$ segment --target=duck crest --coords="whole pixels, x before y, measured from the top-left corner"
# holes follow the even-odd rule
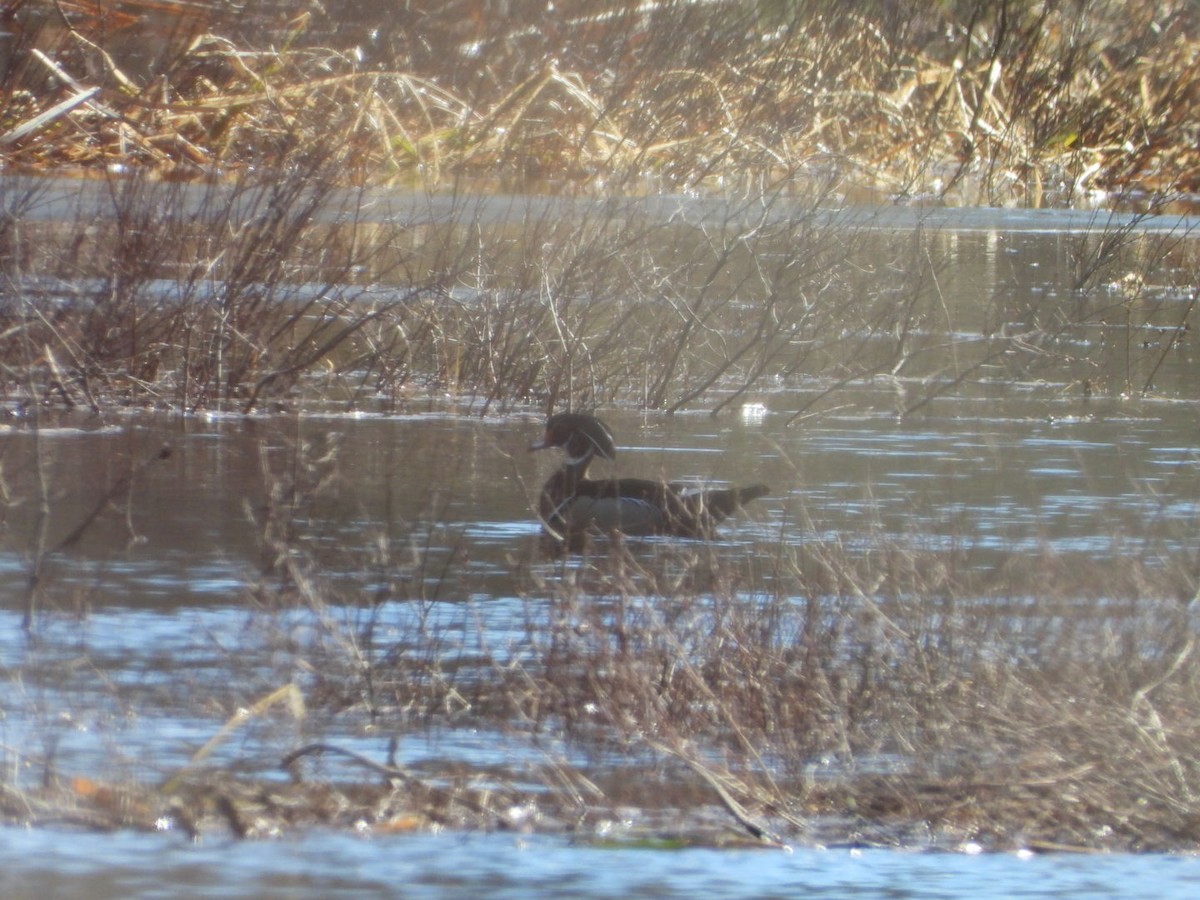
[[[693,538],[709,538],[715,533],[715,525],[746,503],[768,494],[767,486],[758,484],[740,488],[685,490],[680,484],[637,478],[591,479],[587,472],[596,456],[615,462],[616,452],[615,440],[609,427],[595,417],[584,413],[560,413],[548,418],[543,437],[529,446],[531,451],[560,447],[567,454],[563,464],[544,485],[539,502],[539,514],[546,537],[575,549],[587,533],[621,533],[627,535],[671,535]]]

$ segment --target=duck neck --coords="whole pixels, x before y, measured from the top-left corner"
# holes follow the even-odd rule
[[[569,457],[559,471],[559,476],[562,484],[567,489],[567,493],[573,492],[576,486],[588,479],[588,473],[594,454],[589,452],[577,457]]]
[[[566,455],[565,466],[579,470],[581,477],[585,477],[587,469],[597,452],[595,442],[582,432],[575,432],[563,446]]]

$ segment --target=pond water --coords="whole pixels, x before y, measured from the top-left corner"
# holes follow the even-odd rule
[[[376,627],[403,635],[412,616],[440,636],[477,628],[499,646],[532,614],[524,580],[537,553],[536,492],[557,461],[525,452],[543,420],[534,408],[481,417],[469,404],[436,397],[394,410],[313,411],[302,416],[165,415],[140,412],[47,415],[37,429],[18,417],[0,426],[0,460],[8,502],[0,542],[0,662],[7,686],[0,707],[0,759],[8,782],[35,782],[49,757],[58,771],[137,780],[163,779],[180,768],[238,709],[288,681],[305,679],[292,648],[314,624],[304,612],[261,614],[252,585],[264,578],[264,526],[284,484],[313,490],[291,521],[345,603],[326,612],[353,630],[366,597],[393,597]],[[1061,333],[1056,353],[1073,345],[1086,377],[1004,364],[931,393],[930,378],[882,376],[839,388],[834,402],[806,407],[829,391],[829,381],[760,390],[718,416],[603,410],[618,439],[620,472],[719,482],[767,482],[772,494],[722,531],[723,552],[750,553],[758,543],[832,541],[866,551],[883,539],[965,549],[970,566],[989,567],[1015,554],[1051,551],[1085,560],[1195,553],[1200,523],[1200,396],[1194,335],[1182,328],[1196,278],[1179,259],[1166,259],[1153,292],[1156,314]],[[553,836],[427,835],[381,838],[319,833],[267,842],[190,844],[177,836],[0,830],[0,893],[7,897],[60,896],[564,896],[1195,896],[1200,874],[1192,858],[1025,856],[801,849],[793,853],[579,847]],[[989,230],[978,223],[968,232],[947,232],[947,306],[979,308],[962,337],[967,344],[988,330],[1067,294],[1074,275],[1062,232],[1026,227]],[[406,735],[396,758],[409,767],[453,758],[475,767],[507,765],[531,752],[517,740],[477,724],[459,722]],[[249,727],[217,749],[212,761],[261,776],[278,777],[279,752],[304,736],[278,722]],[[64,546],[44,563],[38,623],[29,637],[20,628],[39,519],[38,479],[50,486],[45,546]],[[304,728],[379,758],[387,741],[362,723],[332,715]],[[1130,352],[1090,357],[1116,340]],[[112,490],[136,468],[131,490]]]
[[[11,900],[54,897],[64,900],[104,900],[127,897],[266,898],[356,898],[557,897],[600,898],[684,897],[729,898],[963,898],[1193,898],[1200,887],[1200,860],[1191,857],[1059,856],[924,853],[880,850],[798,850],[792,853],[696,849],[664,851],[573,846],[558,839],[484,835],[433,835],[380,840],[324,832],[267,844],[245,843],[193,846],[159,836],[120,834],[101,839],[5,829],[0,830],[0,893]]]

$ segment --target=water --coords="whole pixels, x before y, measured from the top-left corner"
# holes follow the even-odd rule
[[[103,485],[168,442],[173,456],[146,469],[129,507],[111,513],[50,569],[56,587],[32,645],[19,633],[19,577],[2,589],[0,657],[12,681],[0,729],[7,769],[37,779],[37,760],[52,746],[61,769],[143,781],[165,779],[182,768],[236,708],[297,677],[292,641],[302,646],[313,622],[299,611],[292,626],[256,613],[244,585],[257,577],[260,556],[251,519],[262,514],[264,458],[286,466],[290,448],[335,432],[344,484],[305,520],[317,547],[393,540],[405,548],[411,536],[470,548],[470,563],[429,584],[431,603],[392,605],[381,623],[393,635],[413,634],[416,617],[452,659],[469,654],[463,638],[482,629],[498,647],[518,640],[528,608],[510,560],[531,553],[538,533],[528,510],[551,461],[523,450],[538,430],[537,418],[401,417],[206,419],[138,415],[101,428],[60,429],[43,436],[41,451],[60,495],[51,532],[57,537],[90,508]],[[665,419],[625,412],[607,414],[619,437],[624,471],[688,473],[712,480],[762,479],[774,485],[770,500],[724,531],[731,548],[793,529],[796,540],[837,538],[869,548],[882,535],[938,546],[971,540],[978,563],[1046,548],[1097,556],[1186,550],[1200,515],[1200,460],[1192,446],[1195,410],[1180,404],[1131,404],[1116,415],[1057,419],[996,415],[963,418],[962,407],[898,422],[890,417],[831,416],[800,430],[781,429],[775,416]],[[1200,873],[1192,859],[987,855],[800,848],[795,852],[595,849],[550,836],[476,835],[358,836],[322,833],[240,845],[219,839],[193,847],[180,836],[5,830],[0,832],[4,896],[392,896],[742,896],[1192,896]],[[319,737],[379,759],[387,741],[350,718],[319,716],[303,725],[281,720],[253,723],[215,751],[211,763],[277,780],[279,749]],[[539,753],[521,739],[463,723],[412,730],[399,745],[398,761],[418,771],[452,761],[517,778]],[[358,556],[331,552],[332,578],[356,592],[365,589]],[[6,472],[19,480],[33,437],[17,430],[5,437]],[[25,509],[12,510],[3,567],[19,575]],[[561,746],[549,751],[585,768],[589,759]],[[330,614],[351,629],[360,613],[351,607]]]
[[[7,685],[0,707],[0,753],[5,783],[36,786],[50,758],[56,772],[155,784],[172,776],[234,715],[286,683],[328,688],[305,664],[312,653],[372,625],[381,644],[418,659],[432,653],[448,672],[531,653],[525,626],[546,611],[529,597],[530,577],[555,572],[537,557],[538,528],[530,512],[554,461],[525,451],[543,418],[532,408],[484,418],[445,398],[399,416],[384,407],[301,416],[174,416],[135,412],[49,415],[37,433],[18,417],[0,427],[0,463],[8,496],[0,549],[0,663]],[[866,555],[887,541],[961,551],[981,571],[1047,551],[1083,563],[1194,555],[1200,505],[1194,336],[1172,349],[1158,344],[1153,327],[1172,327],[1188,301],[1188,268],[1170,257],[1147,326],[1097,325],[1058,333],[1057,368],[1005,356],[958,383],[930,369],[858,381],[819,403],[832,378],[799,379],[755,392],[714,419],[698,412],[669,417],[605,409],[617,437],[621,473],[771,484],[772,495],[722,532],[721,552],[748,556],[763,546],[829,541]],[[0,894],[7,896],[555,896],[1194,896],[1198,875],[1191,857],[1058,856],[798,848],[794,853],[587,847],[553,835],[471,834],[360,835],[320,831],[267,841],[190,843],[180,834],[103,833],[0,829]],[[591,772],[592,751],[545,738],[541,746],[455,710],[442,720],[367,722],[354,698],[323,705],[302,722],[280,715],[251,720],[213,750],[207,763],[258,778],[281,780],[280,753],[309,740],[327,740],[379,760],[397,728],[396,761],[418,772],[449,762],[536,786],[532,768],[549,756]],[[959,352],[967,353],[990,328],[1021,328],[1072,297],[1068,238],[1030,224],[987,232],[977,212],[974,226],[943,236],[955,273],[945,299],[961,324]],[[275,580],[266,524],[295,487],[301,500],[288,514],[293,539],[317,560],[332,602],[319,618],[302,608],[272,609],[254,586]],[[55,548],[94,513],[96,521],[45,563],[40,621],[31,640],[19,630],[35,530],[38,465],[53,496],[45,544]],[[350,766],[323,760],[327,775],[360,774]],[[142,463],[130,491],[107,492]]]
[[[1191,898],[1200,887],[1200,861],[1192,857],[1060,856],[923,853],[874,850],[722,851],[695,849],[672,851],[578,847],[558,839],[504,835],[420,835],[392,838],[367,838],[335,833],[319,833],[267,843],[223,843],[195,846],[154,835],[118,834],[99,841],[59,832],[0,830],[0,893],[10,900],[47,897],[95,900],[130,897],[265,898],[415,898],[568,896],[582,898],[662,897],[757,898],[961,898]]]

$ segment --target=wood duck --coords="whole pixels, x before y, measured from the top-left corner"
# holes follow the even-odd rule
[[[559,413],[548,419],[543,437],[529,446],[531,451],[560,447],[567,453],[564,465],[544,484],[538,509],[545,533],[553,539],[575,545],[586,532],[620,532],[627,535],[673,535],[694,538],[710,538],[714,533],[716,524],[748,502],[768,494],[767,486],[760,484],[739,488],[690,490],[682,484],[635,478],[596,480],[588,477],[588,469],[595,456],[615,461],[616,450],[612,431],[595,416],[579,413]]]

